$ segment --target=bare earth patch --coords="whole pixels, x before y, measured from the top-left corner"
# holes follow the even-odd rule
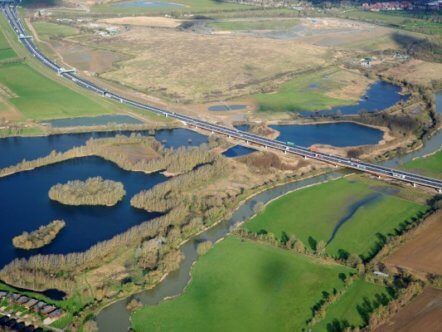
[[[441,275],[442,271],[442,210],[438,210],[437,212],[430,216],[415,236],[409,240],[396,251],[387,258],[385,262],[387,265],[402,268],[410,269],[414,271],[433,273]]]
[[[298,41],[264,39],[248,36],[226,35],[205,35],[168,29],[155,29],[135,27],[128,31],[102,42],[103,46],[114,49],[119,48],[130,54],[134,54],[134,58],[128,61],[121,62],[118,70],[100,75],[104,78],[121,83],[144,92],[157,94],[175,101],[187,101],[200,102],[209,99],[216,99],[230,97],[258,92],[261,85],[273,81],[279,77],[329,64],[334,60],[328,49],[303,43]]]
[[[426,288],[423,293],[418,296],[410,303],[403,308],[392,318],[390,322],[379,327],[376,331],[380,332],[399,331],[403,332],[410,331],[442,331],[442,290],[431,288]]]
[[[156,27],[171,28],[175,28],[179,26],[182,22],[181,20],[173,19],[174,18],[160,17],[138,16],[130,16],[126,17],[108,18],[99,20],[98,23],[112,24],[121,25],[130,25],[139,26]]]

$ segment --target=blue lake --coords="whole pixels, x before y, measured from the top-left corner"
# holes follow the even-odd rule
[[[67,253],[83,251],[101,241],[109,239],[140,223],[151,219],[159,215],[132,208],[130,204],[131,197],[142,190],[147,189],[166,180],[166,177],[158,173],[148,174],[124,171],[112,163],[97,157],[88,157],[75,159],[25,172],[20,173],[0,179],[0,191],[1,195],[0,204],[0,267],[16,258],[38,254]],[[80,207],[68,206],[52,201],[48,198],[48,191],[52,185],[76,179],[83,180],[94,176],[98,176],[123,183],[126,191],[126,195],[123,201],[112,207],[93,207],[84,206]],[[20,234],[24,231],[32,231],[42,225],[47,224],[56,219],[62,219],[66,221],[66,226],[52,243],[45,247],[29,251],[15,249],[11,242],[13,237]]]
[[[229,111],[242,110],[247,108],[247,106],[245,105],[241,105],[237,104],[239,105],[215,105],[208,107],[208,110],[211,111]]]
[[[91,138],[101,138],[112,137],[118,134],[130,135],[131,132],[125,131],[117,132],[102,132],[90,133],[53,135],[46,137],[13,137],[0,139],[0,168],[16,164],[24,159],[31,160],[48,155],[52,150],[63,152],[75,146],[79,146],[84,145],[87,140]],[[183,146],[198,146],[209,141],[207,136],[198,133],[187,129],[179,128],[173,129],[164,129],[156,131],[154,136],[157,140],[161,141],[166,148],[177,148]],[[148,131],[140,131],[141,134],[148,135]]]
[[[237,157],[246,155],[256,151],[258,150],[251,148],[239,145],[236,145],[223,152],[223,155],[229,158]]]
[[[343,115],[352,115],[361,113],[361,111],[375,112],[383,110],[392,106],[399,102],[408,100],[409,96],[400,94],[401,88],[398,86],[382,81],[378,81],[371,85],[364,96],[360,99],[359,103],[352,105],[334,107],[328,110],[324,110],[315,112],[303,111],[298,113],[305,117],[307,117],[337,115],[339,112]]]
[[[326,144],[338,147],[357,146],[371,144],[376,144],[383,139],[383,132],[377,129],[349,122],[343,122],[339,123],[312,124],[308,125],[270,125],[270,127],[281,132],[277,139],[284,142],[291,142],[297,145],[308,147],[315,144]]]
[[[46,121],[42,122],[55,128],[60,128],[82,126],[96,126],[112,124],[142,124],[143,122],[133,117],[126,115],[102,115],[104,116],[88,117],[83,117],[62,119],[58,119]]]
[[[184,5],[182,4],[169,2],[151,1],[129,1],[127,2],[121,2],[113,4],[112,5],[113,7],[124,8],[139,8],[137,7],[144,8],[177,8],[184,7]]]

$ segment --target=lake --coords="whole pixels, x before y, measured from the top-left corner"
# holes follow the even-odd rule
[[[343,115],[352,115],[361,113],[362,111],[375,112],[381,111],[394,105],[400,101],[404,101],[408,100],[409,96],[400,94],[401,88],[396,85],[382,81],[377,81],[370,86],[365,94],[357,104],[342,106],[337,106],[327,110],[321,110],[316,112],[304,111],[298,113],[304,117],[327,116],[340,114]]]
[[[231,105],[215,105],[208,107],[208,110],[211,111],[229,111],[242,110],[247,108],[247,105],[244,105],[235,104]]]
[[[76,146],[84,145],[89,138],[100,138],[113,137],[118,134],[131,135],[131,131],[114,131],[112,132],[103,132],[53,135],[45,137],[12,137],[0,139],[0,168],[16,164],[24,159],[31,160],[48,155],[53,150],[60,152],[66,151]],[[184,128],[176,128],[172,129],[165,129],[157,130],[154,135],[157,140],[163,143],[166,148],[177,148],[183,146],[198,146],[209,141],[207,136],[198,133]],[[144,135],[148,135],[147,131],[134,132]]]
[[[62,254],[85,251],[93,245],[123,232],[133,226],[158,216],[158,213],[150,213],[130,207],[130,201],[131,197],[142,190],[150,188],[159,183],[166,181],[166,177],[158,173],[147,174],[140,172],[132,172],[124,171],[114,164],[97,157],[87,157],[70,160],[56,164],[39,168],[32,171],[19,173],[0,179],[0,222],[2,230],[0,234],[0,268],[15,258],[26,257],[37,254]],[[49,188],[58,183],[65,183],[70,180],[82,180],[99,175],[105,179],[123,182],[127,194],[122,201],[112,207],[80,206],[68,206],[49,200],[48,195]],[[20,234],[24,231],[32,231],[41,226],[49,223],[56,219],[62,219],[66,222],[66,226],[52,243],[42,248],[29,251],[15,249],[12,244],[12,238]]]

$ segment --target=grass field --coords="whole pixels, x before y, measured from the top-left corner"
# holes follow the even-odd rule
[[[350,75],[348,73],[331,68],[326,70],[321,71],[298,76],[294,79],[287,82],[282,85],[277,92],[273,93],[258,94],[253,96],[258,104],[261,111],[289,111],[293,112],[300,111],[314,111],[327,109],[336,106],[350,104],[352,103],[352,99],[331,97],[328,93],[343,87],[344,82],[338,81],[342,78],[338,76]],[[347,84],[350,82],[345,82]]]
[[[165,301],[156,306],[142,308],[132,316],[132,324],[136,331],[300,331],[311,314],[311,308],[322,296],[321,292],[343,287],[343,282],[338,278],[339,273],[350,273],[350,269],[338,265],[322,264],[303,256],[274,247],[243,241],[236,237],[228,237],[199,259],[192,271],[192,280],[184,294],[174,299]]]
[[[315,331],[336,331],[343,330],[338,328],[348,325],[354,328],[365,326],[370,313],[372,312],[372,309],[381,304],[386,304],[391,298],[387,292],[385,287],[369,283],[362,280],[357,280],[351,285],[341,297],[328,308],[325,318],[314,326],[312,330]]]
[[[342,16],[353,19],[363,20],[375,23],[379,23],[410,31],[433,35],[442,34],[442,24],[435,22],[433,22],[429,19],[425,19],[419,18],[419,15],[414,16],[413,14],[405,11],[395,12],[372,12],[353,9],[345,12]],[[420,16],[424,16],[430,18],[428,15],[423,14]]]
[[[283,231],[290,235],[296,235],[307,247],[314,249],[317,242],[322,241],[326,242],[330,239],[337,224],[343,222],[332,241],[326,246],[326,252],[334,256],[339,256],[341,251],[358,254],[367,257],[376,249],[380,234],[394,233],[395,229],[403,222],[426,210],[426,206],[401,197],[403,193],[387,194],[393,189],[384,184],[373,181],[367,181],[362,177],[349,177],[297,191],[284,196],[268,205],[263,212],[244,225],[246,229],[257,232],[263,229],[280,237]]]
[[[416,159],[403,166],[407,170],[413,171],[425,175],[442,179],[442,150],[427,157],[421,158]]]
[[[42,120],[67,117],[87,116],[100,115],[112,112],[102,104],[94,100],[94,98],[82,95],[40,74],[35,70],[26,64],[11,64],[0,67],[0,83],[7,87],[16,97],[11,98],[10,101],[26,118],[37,120]]]
[[[0,61],[3,60],[15,57],[16,55],[16,53],[14,51],[10,46],[3,33],[0,33]]]
[[[239,31],[246,30],[282,30],[290,28],[299,23],[299,20],[295,19],[269,19],[267,20],[253,20],[237,21],[239,20],[231,21],[217,22],[209,23],[208,25],[213,28],[219,30]]]
[[[241,10],[246,10],[253,7],[251,6],[225,2],[214,0],[175,0],[171,1],[167,0],[158,0],[155,2],[161,2],[178,4],[182,4],[184,6],[158,6],[146,7],[148,6],[140,7],[128,7],[116,6],[110,3],[104,4],[98,4],[92,7],[92,11],[95,13],[112,14],[122,13],[123,14],[154,14],[152,15],[168,14],[179,15],[191,13],[214,12]],[[126,2],[129,3],[132,1],[122,1],[118,3],[122,3]]]
[[[54,37],[61,38],[76,35],[79,31],[75,28],[67,25],[63,25],[49,22],[41,21],[36,21],[32,24],[37,32],[39,37],[44,40],[48,40]]]

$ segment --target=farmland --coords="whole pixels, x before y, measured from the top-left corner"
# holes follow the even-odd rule
[[[390,298],[384,286],[377,285],[361,280],[356,280],[337,301],[330,306],[324,319],[313,327],[313,331],[330,331],[332,326],[345,326],[347,325],[355,328],[366,326],[371,309],[379,305],[385,305]]]
[[[426,220],[424,225],[420,226],[417,233],[386,258],[385,263],[388,265],[393,267],[404,268],[420,273],[434,273],[440,275],[442,274],[442,253],[440,249],[442,246],[442,239],[440,235],[442,232],[442,211],[439,210],[432,215]]]
[[[183,331],[200,330],[224,331],[229,330],[252,330],[256,331],[275,330],[301,330],[311,313],[310,309],[321,297],[321,291],[343,288],[343,283],[338,277],[338,273],[349,273],[351,269],[336,265],[322,264],[314,260],[273,247],[243,241],[235,237],[229,237],[218,244],[198,261],[192,271],[192,281],[182,296],[163,302],[157,306],[143,308],[134,314],[132,321],[136,331],[151,330]]]
[[[244,225],[246,229],[255,232],[262,230],[272,233],[279,238],[283,232],[297,237],[307,246],[314,250],[318,241],[331,242],[327,245],[326,252],[331,255],[340,256],[344,252],[357,254],[367,258],[375,253],[384,236],[390,233],[394,233],[396,228],[402,223],[410,220],[427,209],[424,205],[411,200],[410,196],[405,197],[401,191],[395,192],[386,185],[376,186],[375,183],[363,178],[351,177],[330,182],[294,192],[286,195],[268,205],[263,212]],[[333,239],[332,233],[337,228],[336,234]],[[321,208],[315,208],[320,204]],[[340,227],[336,226],[341,223]]]
[[[93,115],[101,115],[111,112],[101,103],[97,102],[94,98],[80,94],[69,89],[40,74],[28,65],[23,63],[3,65],[0,69],[0,82],[17,96],[9,100],[27,119],[40,120],[44,120],[57,118]]]
[[[374,330],[378,332],[409,331],[440,331],[442,327],[441,321],[440,319],[442,315],[442,290],[428,287],[422,293],[412,300],[409,304],[404,307],[387,323]]]

